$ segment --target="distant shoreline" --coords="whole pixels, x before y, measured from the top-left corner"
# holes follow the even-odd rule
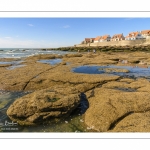
[[[148,45],[134,45],[118,46],[97,46],[83,47],[85,46],[81,47],[62,47],[50,49],[46,49],[49,50],[58,50],[63,51],[82,52],[86,52],[93,51],[94,48],[96,51],[103,52],[125,52],[140,51],[146,51],[146,52],[150,51],[150,44]]]
[[[62,47],[52,48],[0,48],[0,51],[7,50],[15,50],[13,49],[22,50],[28,50],[28,49],[47,51],[53,50],[58,51],[56,50],[61,51],[80,52],[78,51],[83,52],[93,51],[94,48],[96,51],[105,52],[121,52],[128,51],[126,52],[135,51],[150,51],[150,44],[143,44],[127,45],[104,45],[100,46],[92,45],[93,44],[95,43],[91,43],[91,45],[90,46],[84,45],[83,44],[71,46]]]

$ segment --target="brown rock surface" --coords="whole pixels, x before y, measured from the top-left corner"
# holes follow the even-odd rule
[[[7,111],[7,115],[9,116],[11,120],[16,121],[20,124],[23,125],[32,125],[40,123],[45,121],[48,119],[52,121],[58,121],[59,119],[68,115],[79,105],[80,101],[80,95],[76,89],[72,88],[69,89],[58,86],[56,87],[58,88],[51,89],[39,90],[35,92],[24,96],[18,99],[11,105]]]
[[[150,93],[146,92],[124,92],[112,89],[100,88],[96,88],[94,91],[94,96],[90,98],[89,99],[89,104],[90,106],[88,110],[86,111],[85,116],[85,122],[89,127],[93,127],[96,131],[103,132],[105,132],[113,129],[118,122],[118,121],[122,120],[126,117],[132,113],[138,112],[143,113],[150,110],[150,105],[149,101],[150,97]]]
[[[149,122],[150,115],[150,111],[141,113],[136,112],[138,113],[133,113],[128,116],[118,123],[115,127],[111,132],[150,132],[150,120]]]
[[[69,72],[61,72],[61,67],[58,73],[56,70],[60,67],[57,68],[52,71],[52,70],[40,75],[38,78],[34,78],[28,85],[26,88],[26,90],[30,90],[38,88],[47,88],[51,85],[52,86],[57,84],[64,85],[76,86],[80,84],[85,84],[85,83],[90,85],[96,84],[102,84],[109,81],[116,80],[120,77],[119,76],[115,76],[97,75],[79,74],[74,73],[67,71]],[[94,87],[96,85],[92,86]],[[63,73],[63,77],[62,75]],[[56,72],[53,72],[54,71]]]
[[[74,57],[82,57],[84,55],[80,54],[67,54],[63,57],[69,57],[67,58]]]
[[[122,88],[130,88],[134,90],[136,90],[140,88],[140,90],[143,86],[143,88],[148,87],[149,87],[150,82],[146,79],[142,78],[138,78],[137,80],[130,79],[126,80],[128,79],[122,79],[119,81],[112,81],[102,85],[102,87],[108,88],[112,88],[110,89],[115,88],[119,88],[117,89]],[[127,82],[124,82],[125,81]]]
[[[16,90],[20,91],[24,90],[24,88],[28,82],[34,78],[41,73],[51,68],[51,66],[46,64],[36,63],[34,63],[23,67],[14,69],[15,70],[6,70],[2,72],[4,73],[1,73],[0,78],[0,85],[1,89],[6,90],[11,90],[15,91]]]
[[[0,64],[0,67],[7,67],[11,66],[11,64]]]
[[[124,78],[119,81],[122,82],[130,83],[134,81],[134,79],[126,78]]]
[[[52,54],[48,54],[44,55],[40,54],[39,55],[31,56],[26,58],[25,61],[31,61],[29,62],[33,61],[36,62],[34,61],[45,59],[49,59],[62,58],[62,56],[60,55]]]

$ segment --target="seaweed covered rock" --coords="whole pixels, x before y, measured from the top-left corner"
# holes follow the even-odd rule
[[[118,132],[133,131],[141,131],[145,132],[150,131],[149,123],[148,119],[150,114],[150,105],[149,101],[150,97],[150,93],[148,92],[126,92],[118,90],[112,89],[108,89],[101,87],[103,88],[96,88],[94,91],[94,95],[88,99],[90,108],[85,112],[85,123],[90,127],[95,130],[99,132]]]
[[[56,89],[51,89],[39,90],[37,91],[22,97],[18,99],[8,108],[7,113],[7,114],[11,120],[16,121],[21,125],[33,125],[38,124],[47,120],[49,120],[53,122],[57,122],[58,121],[62,118],[67,116],[79,105],[80,101],[80,95],[77,91],[76,89],[70,89],[58,88]]]
[[[74,57],[82,57],[84,55],[80,54],[76,53],[77,54],[67,54],[63,57],[69,57],[67,58]]]
[[[119,122],[116,125],[113,130],[110,131],[113,132],[149,132],[150,130],[150,120],[149,122],[150,115],[150,111],[147,111],[143,113],[138,112],[129,114],[129,115]]]

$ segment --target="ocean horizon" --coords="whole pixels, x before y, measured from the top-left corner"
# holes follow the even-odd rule
[[[0,48],[0,58],[22,58],[36,55],[41,54],[54,54],[63,55],[69,53],[74,53],[72,52],[63,51],[55,50],[46,50],[46,48]]]

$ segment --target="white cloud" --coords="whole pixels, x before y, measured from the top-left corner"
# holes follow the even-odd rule
[[[5,37],[6,39],[10,39],[12,37]]]
[[[69,25],[65,25],[65,26],[62,27],[64,28],[70,28],[70,26]]]
[[[31,24],[28,24],[28,26],[33,27],[35,25]]]

